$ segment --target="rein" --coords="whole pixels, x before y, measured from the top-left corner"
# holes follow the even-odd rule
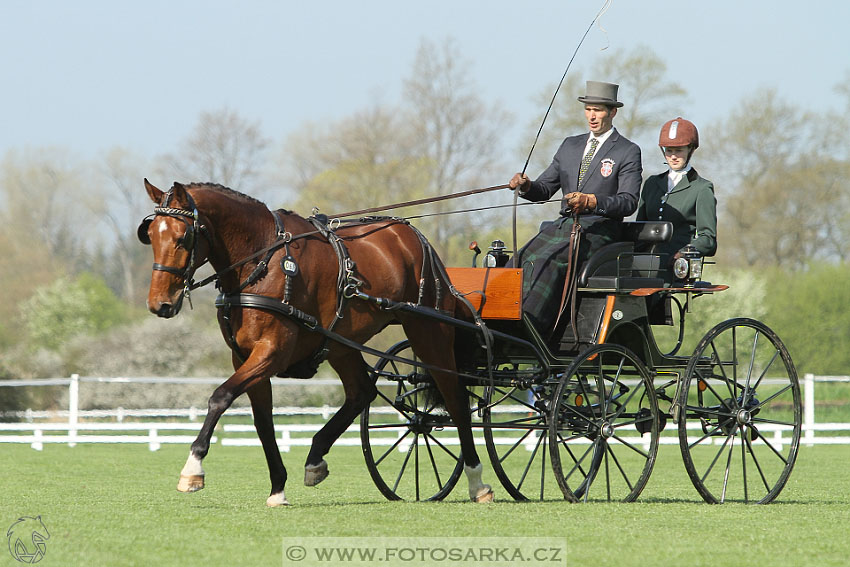
[[[354,211],[345,212],[333,215],[327,215],[331,218],[337,218],[348,217],[410,206],[418,205],[452,199],[508,188],[510,185],[505,184],[501,185],[475,189],[452,194],[420,199]]]

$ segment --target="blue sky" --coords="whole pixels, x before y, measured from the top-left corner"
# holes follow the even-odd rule
[[[0,9],[0,52],[3,58],[0,127],[0,156],[10,149],[63,145],[86,157],[120,144],[149,155],[172,151],[190,132],[200,112],[230,107],[248,119],[261,121],[264,133],[278,141],[305,121],[333,120],[349,115],[376,100],[396,102],[422,37],[438,43],[452,37],[468,60],[483,99],[502,102],[522,126],[542,117],[543,111],[533,98],[559,79],[577,43],[604,2],[487,0],[407,2],[399,0],[200,1],[150,0],[145,2],[5,0]],[[772,86],[789,101],[824,109],[840,100],[831,88],[850,73],[850,2],[842,0],[812,2],[725,0],[699,1],[614,0],[597,28],[592,29],[573,66],[578,71],[586,68],[602,48],[623,49],[646,44],[668,63],[668,78],[683,81],[691,95],[690,117],[699,124],[718,118],[754,90]],[[581,78],[605,80],[604,73]]]

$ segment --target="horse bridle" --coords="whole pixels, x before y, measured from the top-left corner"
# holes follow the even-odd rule
[[[154,208],[154,213],[142,220],[137,230],[137,237],[143,244],[150,245],[151,241],[148,232],[150,226],[156,216],[168,216],[182,221],[186,226],[186,231],[183,236],[178,239],[177,245],[189,251],[189,255],[185,266],[178,268],[154,262],[152,266],[153,271],[163,271],[180,277],[184,283],[184,289],[179,300],[181,304],[184,297],[189,298],[191,290],[195,288],[193,277],[195,272],[199,266],[193,266],[197,255],[198,233],[206,237],[205,227],[199,223],[199,213],[191,196],[187,194],[191,210],[167,206],[171,196],[171,191],[165,195],[161,205]]]

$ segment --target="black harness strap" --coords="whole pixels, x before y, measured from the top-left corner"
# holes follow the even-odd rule
[[[270,260],[281,245],[287,246],[292,236],[287,234],[279,211],[272,211],[277,233],[275,242],[272,246],[268,248],[263,259],[259,261],[257,265],[245,281],[240,284],[239,290],[240,292],[249,286],[255,283],[266,274]]]
[[[229,309],[233,307],[238,307],[253,308],[267,310],[284,315],[295,320],[300,324],[311,330],[316,330],[318,328],[318,320],[313,316],[306,313],[291,305],[274,298],[257,294],[243,293],[234,293],[232,294],[220,294],[215,301],[215,307],[220,308]]]

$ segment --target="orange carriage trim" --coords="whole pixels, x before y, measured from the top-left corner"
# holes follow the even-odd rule
[[[659,292],[670,293],[681,293],[685,292],[698,293],[710,293],[723,291],[729,288],[729,286],[720,284],[708,287],[676,287],[654,288],[642,288],[636,289],[630,292],[630,295],[641,297],[649,296]]]
[[[520,320],[521,316],[522,270],[517,268],[478,268],[448,267],[447,271],[452,283],[458,291],[468,299],[476,310],[480,313],[482,318],[487,319]]]

